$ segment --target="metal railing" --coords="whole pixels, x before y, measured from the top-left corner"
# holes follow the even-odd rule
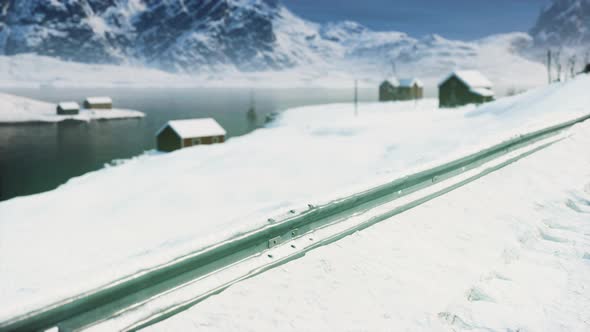
[[[292,211],[280,220],[269,219],[270,223],[261,228],[218,244],[184,256],[167,263],[115,281],[104,286],[0,323],[0,331],[32,331],[44,329],[59,325],[62,330],[75,330],[105,319],[129,306],[220,269],[284,242],[300,236],[358,211],[378,206],[468,171],[515,150],[556,134],[562,130],[589,119],[590,114],[573,120],[513,138],[491,147],[436,167],[394,180],[386,184],[319,206],[310,206],[307,210],[300,213]],[[362,225],[359,229],[365,228],[390,216],[413,207],[453,189],[451,188],[427,199],[417,201],[387,215]]]

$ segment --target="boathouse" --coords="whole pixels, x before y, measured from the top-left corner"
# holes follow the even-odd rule
[[[212,144],[221,143],[225,141],[226,132],[213,118],[203,118],[201,119],[173,120],[164,125],[156,134],[157,140],[157,149],[161,151],[166,151],[168,152],[197,145]]]
[[[441,108],[448,107],[455,107],[470,104],[480,104],[494,100],[493,84],[482,74],[478,71],[472,70],[466,70],[464,71],[455,71],[450,74],[439,84],[439,105]]]
[[[397,95],[399,100],[415,100],[423,98],[423,91],[424,87],[423,82],[416,78],[409,78],[407,79],[403,79],[399,80],[399,85]]]
[[[391,101],[398,100],[398,93],[399,81],[395,77],[391,77],[391,78],[384,80],[379,87],[379,101]]]
[[[96,109],[101,110],[112,109],[113,105],[112,99],[109,97],[89,97],[85,99],[84,104],[84,108],[87,109]]]
[[[57,114],[60,115],[74,115],[79,114],[80,108],[79,104],[75,102],[62,102],[57,105]]]

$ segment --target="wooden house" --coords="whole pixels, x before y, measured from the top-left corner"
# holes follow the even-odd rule
[[[168,152],[197,145],[223,143],[225,140],[226,131],[212,118],[204,118],[200,119],[174,120],[164,125],[156,134],[157,140],[157,149],[161,151],[166,151]]]
[[[83,104],[85,109],[90,109],[105,110],[112,109],[113,105],[112,99],[109,97],[89,97],[85,99],[84,104]]]
[[[397,94],[398,100],[415,100],[423,98],[423,91],[424,87],[423,83],[419,79],[413,78],[409,78],[407,79],[403,79],[399,80],[399,85]]]
[[[379,88],[379,101],[391,101],[398,100],[397,97],[399,82],[395,77],[391,77],[391,78],[384,80],[381,84]]]
[[[79,104],[75,102],[62,102],[57,105],[57,110],[56,110],[58,115],[74,115],[79,114],[80,108]]]
[[[464,71],[455,71],[445,78],[439,85],[439,105],[441,108],[446,107],[455,107],[473,103],[480,104],[494,100],[493,84],[480,72],[473,70],[468,70]]]

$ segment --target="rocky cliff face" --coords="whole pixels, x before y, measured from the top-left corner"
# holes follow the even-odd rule
[[[533,37],[537,46],[542,47],[590,47],[590,0],[555,0],[549,6],[542,11],[535,25],[530,32]]]
[[[111,63],[140,61],[169,69],[190,68],[206,65],[231,64],[243,69],[252,69],[260,67],[282,67],[290,64],[290,58],[274,56],[273,52],[277,37],[272,25],[281,14],[281,7],[276,0],[171,0],[167,1],[151,0],[4,0],[2,4],[0,46],[3,53],[7,55],[30,52],[82,62],[99,63]]]
[[[447,70],[477,62],[492,47],[510,58],[528,45],[528,36],[521,34],[511,34],[501,38],[484,39],[478,42],[451,41],[435,35],[418,39],[399,32],[381,32],[373,31],[355,22],[343,22],[321,25],[306,21],[293,14],[277,0],[7,0],[0,0],[0,54],[11,55],[25,53],[34,53],[83,63],[127,63],[145,65],[172,71],[198,72],[215,70],[219,68],[244,71],[276,70],[311,64],[320,70],[327,65],[345,63],[342,67],[351,70],[362,66],[379,71],[391,69],[393,63],[409,72],[422,72],[430,70]],[[542,16],[534,32],[538,40],[559,38],[561,32],[552,27],[556,24],[564,26],[560,19],[552,18],[558,10],[551,7]],[[587,17],[577,13],[577,9],[587,5],[590,0],[559,0],[555,5],[561,10],[567,7],[576,12],[567,21],[578,31],[588,23]],[[557,5],[562,2],[570,5]]]
[[[121,4],[114,0],[101,0],[83,1],[69,0],[64,1],[24,0],[5,0],[3,4],[3,24],[0,39],[3,53],[8,55],[33,52],[43,55],[54,56],[69,60],[100,63],[107,62],[118,62],[125,58],[134,38],[134,30],[127,17],[121,14]]]

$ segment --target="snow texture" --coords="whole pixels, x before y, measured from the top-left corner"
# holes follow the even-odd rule
[[[352,104],[321,105],[288,110],[269,126],[242,137],[233,138],[222,144],[193,147],[166,154],[140,156],[115,167],[110,167],[75,178],[53,191],[0,202],[0,320],[25,312],[159,264],[220,241],[266,225],[269,218],[312,204],[318,205],[457,158],[512,137],[586,114],[590,98],[586,92],[590,77],[582,76],[575,80],[546,87],[477,107],[473,106],[450,110],[437,110],[437,101],[428,99],[417,102],[403,102],[360,104],[357,117]],[[469,270],[469,264],[452,259],[446,261]],[[416,298],[415,305],[430,305],[430,300]],[[400,236],[407,239],[420,233],[409,230]],[[470,224],[484,234],[489,230],[476,223]],[[427,269],[424,274],[417,273],[413,278],[436,275]],[[423,227],[436,227],[436,217]]]
[[[494,92],[490,89],[486,88],[471,88],[470,91],[478,95],[485,97],[490,97],[494,96]]]
[[[146,331],[175,331],[197,329],[212,331],[551,331],[581,332],[590,330],[590,298],[587,293],[590,280],[590,172],[590,153],[590,121],[574,127],[569,138],[459,189],[330,245],[316,249],[299,259],[250,279],[245,280],[181,313],[146,329]]]

